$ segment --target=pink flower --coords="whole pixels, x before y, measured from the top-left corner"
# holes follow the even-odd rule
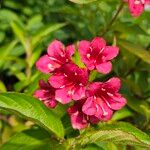
[[[71,58],[70,58],[74,53],[75,49],[73,45],[70,45],[65,48],[63,44],[59,41],[57,40],[55,40],[48,46],[47,53],[49,53],[43,56],[37,61],[36,65],[37,69],[44,73],[47,73],[52,72],[56,69],[61,67],[64,64],[70,62]]]
[[[49,81],[51,85],[55,88],[57,88],[55,94],[56,94],[55,96],[56,100],[64,104],[69,103],[72,99],[75,100],[80,100],[80,99],[85,97],[85,93],[86,87],[88,80],[88,73],[86,69],[82,69],[77,66],[74,64],[65,64],[54,74],[50,77]]]
[[[40,80],[39,83],[40,89],[36,90],[34,94],[34,98],[35,97],[42,101],[46,106],[50,108],[54,108],[57,104],[57,101],[55,99],[55,90],[50,84],[45,82],[44,80]]]
[[[82,60],[89,70],[92,70],[96,68],[100,73],[106,74],[110,72],[112,68],[112,65],[110,61],[111,60],[117,56],[119,51],[119,48],[114,46],[106,46],[106,43],[104,39],[99,37],[95,37],[91,42],[84,40],[80,41],[78,46],[80,55]]]
[[[79,129],[79,130],[84,128],[87,127],[90,122],[94,124],[98,123],[99,122],[98,118],[97,118],[94,116],[88,116],[82,112],[82,108],[83,104],[85,101],[86,100],[82,100],[75,102],[75,104],[73,106],[69,107],[68,112],[70,116],[71,120],[72,127],[75,129]]]
[[[145,5],[150,5],[150,0],[125,0],[128,1],[129,5],[128,5],[130,12],[133,17],[137,17],[141,15],[144,10]]]
[[[82,108],[82,111],[86,114],[90,116],[94,116],[98,118],[98,119],[102,121],[106,121],[110,119],[113,113],[113,110],[118,110],[122,108],[126,104],[126,100],[122,95],[118,93],[121,85],[120,80],[120,79],[113,77],[115,78],[112,78],[106,82],[102,83],[103,82],[99,82],[91,83],[88,88],[87,93],[87,97],[88,97]]]

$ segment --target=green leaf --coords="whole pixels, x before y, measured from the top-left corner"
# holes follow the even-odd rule
[[[42,38],[46,36],[52,32],[57,30],[65,26],[67,24],[63,23],[56,23],[58,24],[47,25],[43,27],[40,31],[36,33],[37,34],[33,36],[32,41],[32,46],[35,47]]]
[[[20,26],[22,25],[20,25],[16,22],[11,22],[11,26],[13,30],[13,31],[20,41],[26,50],[27,47],[26,42],[26,38],[24,34],[25,34],[25,30]]]
[[[98,0],[69,0],[69,1],[79,4],[86,4],[97,1]]]
[[[0,66],[1,68],[6,61],[6,57],[7,59],[8,57],[15,46],[16,46],[17,42],[15,39],[14,41],[13,41],[5,46],[1,47],[0,50],[0,55],[1,57],[0,62]]]
[[[53,139],[52,140],[50,136],[46,131],[39,129],[30,129],[16,134],[9,139],[6,143],[2,145],[1,150],[33,150],[44,150],[61,149],[61,148],[65,149],[63,145],[58,143],[60,142]]]
[[[133,54],[140,58],[144,61],[150,64],[150,53],[144,49],[140,48],[140,47],[125,41],[122,41],[118,43],[120,44],[120,45],[127,50]]]
[[[6,92],[7,90],[4,83],[0,80],[0,92],[3,91],[1,92]]]
[[[30,96],[24,94],[18,93],[1,93],[0,96],[0,108],[17,113],[22,115],[26,118],[34,122],[48,130],[53,132],[59,137],[63,137],[64,135],[64,131],[63,126],[58,116],[45,106],[44,106],[42,102]]]
[[[133,112],[126,107],[124,107],[124,108],[115,112],[111,120],[116,120],[114,121],[119,120],[120,120],[125,118],[133,116]]]
[[[75,143],[74,144],[84,145],[88,143],[101,142],[111,142],[119,144],[128,145],[141,146],[146,148],[150,148],[150,137],[146,134],[135,127],[128,123],[118,122],[120,123],[103,123],[99,125],[99,129],[94,129],[90,131],[85,133],[79,137],[77,138],[79,139],[73,139]]]

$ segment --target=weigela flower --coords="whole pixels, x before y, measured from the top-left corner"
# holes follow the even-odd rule
[[[55,71],[55,69],[60,68],[62,65],[71,61],[71,57],[74,53],[75,49],[73,45],[70,45],[65,48],[65,47],[60,41],[56,40],[55,40],[48,46],[47,53],[49,53],[43,56],[37,61],[36,65],[37,69],[44,73],[49,73]]]
[[[36,90],[34,94],[34,98],[35,97],[42,101],[46,106],[50,108],[54,108],[57,104],[57,101],[55,99],[55,90],[50,84],[45,82],[44,80],[40,80],[39,83],[40,89]]]
[[[82,129],[88,126],[89,123],[91,123],[95,124],[99,122],[99,119],[97,117],[93,116],[89,116],[83,113],[82,108],[83,105],[85,101],[84,99],[76,102],[75,103],[73,106],[69,107],[68,112],[70,116],[71,120],[72,127],[75,129]]]
[[[104,121],[110,120],[111,117],[113,113],[113,110],[118,110],[122,108],[126,104],[126,100],[122,95],[118,93],[121,85],[120,80],[120,79],[114,77],[105,82],[95,82],[90,84],[87,91],[87,99],[82,108],[82,111],[86,114],[90,116],[94,116],[98,118],[99,120]]]
[[[117,56],[119,51],[119,48],[114,46],[106,46],[106,43],[104,39],[99,37],[95,37],[91,42],[89,41],[83,40],[79,42],[79,46],[78,47],[80,55],[82,60],[89,70],[92,70],[96,68],[100,73],[106,74],[110,72],[112,68],[112,65],[110,61],[111,60]]]
[[[128,6],[131,14],[133,17],[137,17],[141,15],[143,13],[145,5],[150,5],[150,0],[125,0],[128,2]]]
[[[75,49],[73,45],[67,46],[66,49],[61,42],[56,40],[52,42],[49,46],[47,50],[48,54],[43,56],[37,61],[36,65],[38,69],[44,73],[52,73],[47,83],[42,80],[39,82],[40,88],[34,94],[35,97],[40,99],[46,106],[50,108],[54,108],[57,104],[59,102],[63,104],[67,104],[73,100],[74,104],[68,108],[68,112],[70,116],[73,129],[82,129],[86,127],[91,123],[96,124],[100,121],[106,121],[110,119],[112,115],[114,110],[118,110],[122,108],[126,103],[126,99],[119,93],[120,85],[121,87],[120,79],[116,78],[112,78],[105,82],[97,82],[89,83],[89,74],[91,70],[97,69],[101,73],[106,74],[110,72],[112,68],[111,60],[117,56],[120,48],[113,46],[106,46],[106,43],[104,39],[99,37],[95,37],[91,42],[84,40],[80,41],[78,46],[80,55],[83,62],[86,66],[85,68],[80,68],[72,62],[71,57],[74,53]]]
[[[66,64],[62,66],[59,70],[50,77],[49,82],[55,89],[56,87],[55,98],[55,99],[61,103],[65,104],[69,102],[73,99],[74,100],[79,100],[85,97],[85,93],[86,87],[88,80],[88,74],[87,69],[82,69],[77,66],[78,65],[73,64],[69,63],[71,64]]]

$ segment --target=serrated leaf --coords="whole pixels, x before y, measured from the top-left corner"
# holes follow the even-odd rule
[[[125,41],[122,41],[118,43],[120,44],[120,45],[127,50],[133,54],[140,58],[144,61],[150,64],[150,53],[144,49],[143,49],[138,46]]]
[[[35,34],[37,35],[34,35],[32,39],[32,44],[34,48],[38,42],[44,37],[51,33],[52,32],[57,30],[65,26],[67,24],[63,23],[56,23],[58,24],[47,25],[43,27],[43,28],[39,30],[40,31]]]
[[[69,1],[79,4],[86,4],[97,1],[98,0],[69,0]]]
[[[150,148],[150,137],[146,134],[135,127],[128,123],[121,122],[119,123],[114,123],[108,124],[104,123],[100,124],[98,129],[94,129],[90,131],[85,133],[79,137],[77,137],[79,138],[73,141],[78,143],[75,144],[79,144],[84,145],[88,143],[101,142],[111,142],[119,144],[127,145],[140,146],[147,148]]]
[[[62,144],[59,144],[59,142],[51,138],[49,134],[43,130],[39,129],[30,129],[16,134],[9,139],[6,143],[2,145],[1,150],[32,150],[49,150],[56,149],[56,150],[61,148],[65,149],[64,148]]]
[[[63,137],[64,135],[64,131],[62,123],[59,118],[56,114],[54,114],[51,110],[44,106],[44,104],[40,101],[30,96],[20,93],[1,93],[0,96],[0,108],[5,109],[24,116],[26,118],[32,121],[45,128],[46,130],[51,131],[57,135],[59,137]]]

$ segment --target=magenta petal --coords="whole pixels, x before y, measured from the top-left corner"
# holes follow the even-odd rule
[[[142,1],[139,1],[138,0],[139,4],[135,4],[135,0],[129,0],[129,9],[133,17],[137,17],[141,15],[144,10],[144,3],[143,5]]]
[[[80,129],[78,130],[86,128],[88,124],[86,119],[83,113],[81,113],[77,111],[77,112],[71,115],[71,119],[72,127],[75,129]]]
[[[98,71],[99,72],[105,74],[109,73],[111,71],[112,67],[112,66],[111,62],[106,62],[96,65],[96,67]]]
[[[96,111],[96,106],[94,102],[93,97],[89,97],[89,99],[88,97],[82,108],[82,110],[85,114],[90,115],[95,115],[95,114],[97,110]]]
[[[48,96],[45,96],[45,91],[44,93],[42,89],[38,89],[40,90],[36,90],[34,94],[34,97],[42,99],[46,97]]]
[[[93,50],[93,51],[97,52],[95,54],[97,53],[98,55],[100,51],[104,48],[105,48],[106,44],[105,40],[103,38],[97,37],[93,39],[91,43],[91,46]]]
[[[60,103],[65,104],[69,103],[72,99],[71,95],[69,95],[68,90],[67,88],[64,88],[56,90],[55,95],[55,99],[60,102]]]
[[[67,83],[68,85],[68,83],[65,76],[62,74],[55,74],[51,76],[48,81],[49,81],[50,84],[55,88],[59,88],[64,87]]]
[[[55,108],[58,102],[54,99],[49,99],[44,101],[43,101],[46,106],[50,108]]]
[[[106,46],[106,47],[103,52],[104,57],[105,55],[105,60],[111,60],[117,56],[119,52],[119,48],[118,47],[110,46]]]
[[[145,0],[145,5],[150,5],[150,0]]]
[[[55,68],[54,67],[52,63],[54,63],[49,59],[48,55],[45,55],[41,57],[40,58],[36,63],[36,66],[38,70],[44,73],[48,73],[54,71]]]
[[[80,41],[78,46],[79,52],[81,56],[85,55],[86,58],[86,55],[90,47],[90,42],[85,40],[81,40],[83,41]]]
[[[97,112],[96,117],[100,119],[102,121],[106,121],[111,119],[113,112],[106,104],[105,102],[101,101],[101,103],[99,105],[99,110]]]
[[[111,108],[111,109],[115,110],[119,110],[120,109],[126,105],[126,99],[119,94],[117,94],[113,96],[108,99],[107,100]]]
[[[54,40],[48,47],[47,51],[48,55],[54,58],[57,58],[61,53],[64,49],[64,45],[59,41],[58,40]]]
[[[115,77],[114,77],[110,79],[106,82],[105,82],[104,86],[105,88],[110,90],[110,91],[114,93],[114,92],[118,92],[120,90],[121,86],[121,80],[119,78]]]
[[[74,94],[72,95],[72,99],[75,100],[79,100],[85,97],[85,93],[86,87],[78,86],[77,85],[74,89]]]
[[[75,53],[75,49],[74,45],[70,45],[66,47],[66,52],[68,56],[69,57],[70,57]]]

